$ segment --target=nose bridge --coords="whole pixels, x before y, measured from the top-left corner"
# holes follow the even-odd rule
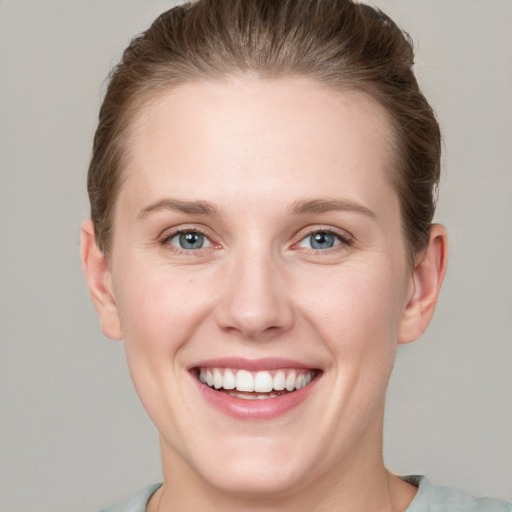
[[[223,329],[234,330],[242,334],[249,339],[255,339],[285,331],[290,328],[293,321],[293,314],[282,262],[277,254],[268,246],[253,243],[234,251],[230,259],[229,275],[219,309],[219,323]]]

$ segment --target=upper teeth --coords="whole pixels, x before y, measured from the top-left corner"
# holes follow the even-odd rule
[[[310,383],[314,375],[314,371],[283,369],[271,372],[267,371],[251,372],[246,370],[242,370],[218,368],[201,368],[199,375],[200,381],[216,389],[235,390],[245,392],[255,392],[266,393],[274,390],[279,391],[285,390],[290,391],[298,390]]]

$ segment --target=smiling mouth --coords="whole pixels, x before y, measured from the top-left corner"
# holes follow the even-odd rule
[[[207,368],[196,368],[196,376],[200,382],[214,390],[243,400],[262,400],[275,398],[295,392],[309,385],[318,374],[318,370],[298,369],[284,369],[265,371],[250,371],[242,369],[223,368],[219,367]]]

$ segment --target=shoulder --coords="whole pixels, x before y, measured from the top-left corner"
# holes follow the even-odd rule
[[[475,498],[464,492],[451,488],[432,485],[424,476],[407,476],[402,479],[419,487],[416,497],[405,512],[512,512],[512,504],[506,502],[501,500],[484,497],[480,498]]]
[[[162,484],[158,483],[146,488],[130,499],[107,508],[101,510],[100,512],[145,512],[147,503],[153,494],[160,488]]]

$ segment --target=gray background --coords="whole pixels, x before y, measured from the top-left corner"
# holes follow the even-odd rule
[[[145,28],[154,17],[174,2],[161,0],[0,0],[0,315],[0,511],[93,511],[128,496],[160,478],[157,436],[134,394],[126,369],[122,344],[102,338],[79,265],[79,224],[89,214],[84,181],[104,78],[133,34]],[[512,500],[512,98],[512,2],[508,0],[384,0],[375,2],[411,33],[417,46],[417,72],[424,89],[436,109],[443,126],[445,142],[444,169],[437,219],[448,227],[451,245],[450,266],[436,316],[427,334],[418,342],[400,349],[390,388],[385,433],[385,456],[390,469],[398,473],[427,473],[435,483],[460,487],[476,495],[485,494]]]

